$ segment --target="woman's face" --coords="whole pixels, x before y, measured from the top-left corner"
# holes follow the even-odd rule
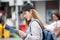
[[[31,15],[32,15],[30,11],[24,11],[23,14],[24,18],[28,21],[32,20],[31,19]]]
[[[53,15],[53,20],[56,21],[58,20],[58,18],[54,13]]]

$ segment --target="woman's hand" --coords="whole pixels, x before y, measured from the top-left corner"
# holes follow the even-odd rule
[[[21,38],[24,38],[26,35],[26,33],[20,30],[18,30],[18,32]]]
[[[55,29],[54,32],[55,30],[55,34],[58,38],[60,35],[60,27],[56,28]]]

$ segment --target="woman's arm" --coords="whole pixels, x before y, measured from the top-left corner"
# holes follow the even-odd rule
[[[60,27],[59,27],[55,28],[54,32],[55,30],[55,34],[58,38],[60,35]]]

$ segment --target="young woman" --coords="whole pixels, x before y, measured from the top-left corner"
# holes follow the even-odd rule
[[[60,35],[60,14],[56,13],[51,16],[53,16],[54,22],[53,26],[55,27],[54,30],[57,37],[59,37]]]
[[[40,17],[39,16],[39,15],[35,9],[34,8],[32,4],[26,3],[28,4],[24,4],[22,8],[23,12],[24,19],[26,19],[26,22],[29,27],[28,28],[25,34],[23,31],[19,30],[18,32],[21,38],[24,38],[24,40],[42,40],[43,36],[42,34],[42,30],[41,27],[37,21],[33,21],[36,20],[38,20],[44,29],[45,29]]]

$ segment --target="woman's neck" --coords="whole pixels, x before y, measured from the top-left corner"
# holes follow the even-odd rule
[[[60,20],[56,20],[56,22],[58,21]]]
[[[33,20],[35,18],[32,16],[31,20]]]

